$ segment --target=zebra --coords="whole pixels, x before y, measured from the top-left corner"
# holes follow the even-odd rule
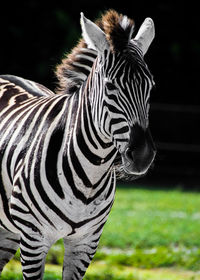
[[[103,228],[114,201],[116,181],[116,170],[135,179],[147,173],[155,158],[156,150],[149,128],[149,104],[150,92],[154,84],[153,78],[143,58],[156,34],[152,18],[146,18],[133,39],[134,22],[126,16],[119,14],[113,10],[108,10],[96,24],[88,19],[81,12],[81,24],[83,39],[74,52],[57,67],[57,74],[60,84],[56,94],[40,84],[13,75],[0,75],[0,195],[0,272],[19,247],[22,267],[23,279],[43,279],[46,255],[49,249],[58,239],[63,238],[65,250],[62,276],[64,280],[82,279],[96,251]],[[120,156],[122,166],[116,167],[116,162]]]

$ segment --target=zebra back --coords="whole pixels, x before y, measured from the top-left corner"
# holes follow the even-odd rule
[[[0,75],[0,79],[4,80],[3,85],[3,87],[13,87],[11,88],[16,90],[16,89],[20,90],[20,89],[26,92],[30,95],[37,96],[37,97],[42,96],[53,96],[54,94],[53,92],[43,85],[40,84],[17,76],[11,75]]]

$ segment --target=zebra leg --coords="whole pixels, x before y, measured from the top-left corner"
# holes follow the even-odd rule
[[[20,235],[8,231],[2,228],[0,228],[0,275],[4,267],[14,255],[19,247],[20,237]]]
[[[86,235],[86,236],[79,239],[72,239],[64,238],[65,253],[63,267],[63,280],[79,280],[83,279],[83,277],[96,251],[99,242],[99,238],[94,235],[89,235],[91,236]]]
[[[26,280],[41,280],[43,276],[44,271],[45,261],[46,255],[52,243],[50,242],[51,236],[49,238],[49,234],[51,234],[51,230],[47,226],[43,225],[37,216],[29,205],[26,200],[23,196],[21,190],[21,186],[19,187],[15,185],[12,193],[10,207],[10,213],[13,221],[16,227],[20,234],[20,254],[22,267],[23,279]]]
[[[50,245],[41,235],[37,234],[25,234],[23,233],[20,244],[21,258],[22,269],[23,275],[23,279],[28,280],[41,280],[43,276],[44,272],[45,263],[46,255],[50,247]]]

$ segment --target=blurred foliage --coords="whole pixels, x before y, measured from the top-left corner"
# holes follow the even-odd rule
[[[130,250],[128,253],[121,251],[116,252],[111,250],[107,254],[106,250],[98,251],[95,257],[94,261],[99,260],[105,261],[109,265],[113,265],[117,266],[120,265],[141,268],[149,269],[165,267],[175,267],[180,269],[182,268],[190,270],[197,271],[200,269],[200,249],[196,248],[190,249],[183,247],[182,248],[174,247],[169,248],[165,247],[161,247],[157,246],[157,247],[149,249],[135,249],[131,254]]]

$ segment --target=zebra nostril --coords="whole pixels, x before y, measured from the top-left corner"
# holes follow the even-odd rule
[[[125,155],[128,160],[132,162],[133,160],[133,151],[129,148],[127,148],[125,152]]]

